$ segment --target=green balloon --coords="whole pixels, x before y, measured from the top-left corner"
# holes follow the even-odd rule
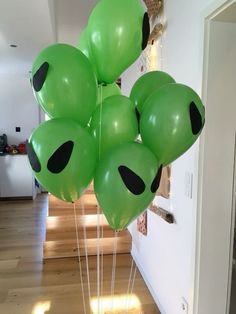
[[[165,85],[169,83],[175,83],[175,80],[168,74],[164,72],[160,71],[151,71],[141,76],[135,83],[131,91],[130,97],[133,101],[138,110],[139,113],[142,114],[145,101],[154,91],[156,91]]]
[[[52,118],[70,118],[78,122],[83,126],[85,126],[89,120],[96,105],[97,95],[97,84],[95,74],[89,61],[83,54],[83,53],[74,47],[64,44],[56,44],[46,48],[39,54],[34,63],[32,68],[33,82],[33,87],[35,96],[45,112]]]
[[[97,105],[101,104],[105,99],[111,96],[117,95],[121,95],[121,90],[119,86],[115,83],[111,83],[113,84],[102,85],[101,83],[98,87],[98,90]]]
[[[127,142],[134,141],[138,134],[138,123],[134,107],[130,99],[127,97],[120,95],[112,96],[105,99],[104,101],[95,111],[90,124],[90,133],[96,142],[98,152],[100,156],[110,149],[120,144]]]
[[[36,178],[44,188],[60,199],[71,202],[73,202],[79,198],[85,190],[93,178],[97,161],[96,156],[97,154],[94,141],[91,137],[79,124],[72,120],[61,118],[47,121],[38,126],[29,139],[28,147],[27,151],[32,169]]]
[[[197,139],[200,134],[205,122],[205,110],[201,100],[194,90],[187,86],[175,83],[166,85],[151,95],[145,102],[145,108],[141,116],[140,127],[140,133],[144,144],[150,148],[163,165],[167,165],[176,159],[190,148]]]
[[[156,190],[158,189],[160,180],[162,167],[157,160],[151,151],[143,145],[138,143],[127,143],[117,147],[104,156],[99,165],[95,175],[94,184],[96,196],[100,206],[102,209],[111,227],[116,230],[121,230],[125,228],[146,209],[155,196]]]
[[[148,15],[144,13],[144,8],[139,0],[101,0],[95,7],[89,18],[87,29],[87,34],[91,51],[91,56],[95,63],[97,76],[99,82],[112,83],[121,75],[123,71],[129,67],[140,55],[143,49],[146,47],[150,31]]]
[[[80,34],[78,48],[89,60],[90,58],[90,51],[88,41],[87,32],[87,28],[85,28]]]
[[[90,63],[92,66],[96,76],[97,76],[96,69],[96,67],[93,59],[91,55],[91,51],[89,45],[87,33],[87,28],[85,28],[81,33],[79,39],[78,49],[89,59]]]

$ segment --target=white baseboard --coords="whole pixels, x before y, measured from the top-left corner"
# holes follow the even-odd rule
[[[137,255],[137,251],[134,245],[133,245],[132,249],[131,254],[142,276],[153,298],[159,309],[161,313],[162,314],[166,314],[165,310],[164,309],[159,301],[159,300],[155,292],[152,287],[147,278],[144,270],[139,262],[138,256]]]

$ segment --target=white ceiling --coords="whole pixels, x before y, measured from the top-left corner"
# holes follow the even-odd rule
[[[27,75],[35,58],[40,51],[45,47],[56,42],[62,42],[77,45],[80,32],[86,24],[89,15],[97,0],[0,0],[0,74],[8,74],[19,73]],[[17,44],[18,48],[11,48],[9,44]]]
[[[78,43],[79,35],[83,28],[86,26],[88,18],[93,8],[96,4],[98,0],[54,0],[54,9],[56,17],[56,26],[57,34],[56,32],[57,41],[71,44],[76,46]]]

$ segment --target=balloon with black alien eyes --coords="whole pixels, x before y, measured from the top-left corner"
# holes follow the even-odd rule
[[[121,230],[128,226],[134,219],[138,217],[154,198],[159,185],[162,170],[162,166],[152,152],[146,147],[139,143],[130,142],[118,146],[105,155],[100,161],[95,175],[94,184],[96,196],[101,207],[111,227],[115,230]]]
[[[95,67],[95,73],[97,74],[98,82],[111,83],[115,82],[118,77],[138,58],[147,45],[150,32],[150,28],[148,15],[145,11],[143,6],[139,0],[121,0],[117,1],[107,0],[100,0],[93,10],[89,18],[85,33],[81,39],[79,47],[88,55],[91,62]],[[88,48],[86,50],[86,43],[88,44]]]
[[[27,145],[27,150],[31,166],[34,172],[36,178],[44,188],[59,198],[66,201],[73,202],[79,198],[87,187],[93,178],[96,164],[96,149],[92,138],[80,125],[72,120],[60,118],[62,119],[52,119],[41,124],[32,134]]]
[[[153,152],[163,165],[167,165],[176,159],[188,150],[198,138],[201,132],[205,122],[205,109],[201,100],[194,90],[184,84],[171,83],[164,86],[151,94],[144,104],[144,109],[141,115],[140,126],[140,132],[143,143]]]
[[[96,105],[97,99],[97,83],[94,71],[87,57],[80,51],[74,47],[66,44],[55,44],[44,49],[37,57],[32,67],[32,83],[35,96],[44,111],[52,118],[70,118],[79,122],[82,126],[86,126]]]

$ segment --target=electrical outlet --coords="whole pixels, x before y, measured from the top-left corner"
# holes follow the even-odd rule
[[[188,304],[184,297],[182,297],[181,302],[181,308],[182,312],[180,313],[187,314],[188,314]]]

